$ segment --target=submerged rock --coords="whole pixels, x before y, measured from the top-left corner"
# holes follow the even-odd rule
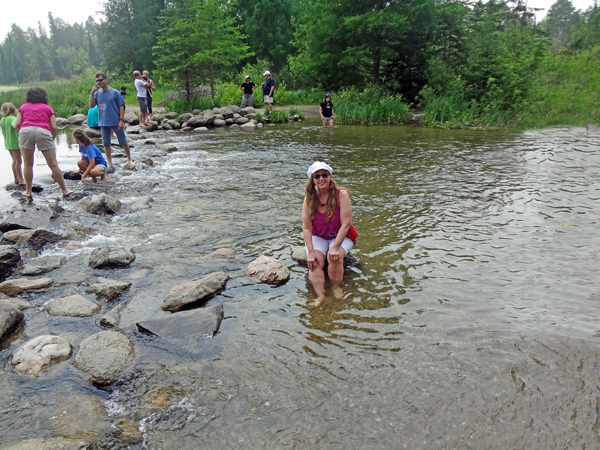
[[[66,258],[62,257],[54,256],[49,256],[47,257],[41,257],[34,260],[20,267],[17,273],[23,276],[31,276],[38,275],[49,272],[56,269],[60,267],[66,263]]]
[[[88,291],[96,294],[96,296],[107,299],[107,301],[112,301],[127,291],[130,287],[132,283],[123,281],[105,278],[98,278],[91,281],[88,287]]]
[[[80,348],[73,364],[76,368],[89,374],[91,382],[98,385],[107,385],[115,382],[134,359],[134,346],[130,339],[121,333],[114,331],[102,331],[86,338],[81,343]]]
[[[120,210],[121,206],[121,202],[117,199],[104,193],[102,193],[97,195],[89,196],[84,199],[80,203],[84,210],[91,214],[101,215],[104,214],[114,214]]]
[[[29,439],[22,441],[12,443],[2,447],[1,450],[88,450],[91,448],[89,443],[81,440],[67,439],[58,437],[54,438],[50,438],[46,439],[42,438]]]
[[[54,316],[81,317],[88,317],[98,313],[101,309],[101,306],[89,300],[79,294],[57,299],[47,304],[46,308],[49,315]]]
[[[53,283],[53,279],[51,278],[29,279],[19,278],[0,283],[0,292],[1,292],[10,297],[14,297],[26,293],[33,293],[42,292],[48,289]]]
[[[225,248],[220,248],[210,253],[205,256],[206,259],[226,259],[230,260],[235,258],[235,252],[233,249]]]
[[[10,303],[6,302],[0,302],[0,340],[11,330],[19,323],[23,320],[24,316],[22,311],[16,306]]]
[[[224,315],[222,305],[209,307],[175,313],[165,318],[155,320],[139,322],[136,324],[139,329],[165,338],[174,339],[188,339],[201,338],[210,339],[217,333]]]
[[[127,249],[104,247],[98,247],[89,255],[89,266],[95,269],[120,268],[126,267],[132,263],[135,259],[135,255],[131,249]]]
[[[0,275],[4,274],[12,269],[18,265],[21,260],[20,254],[16,247],[10,246],[0,246]]]
[[[62,236],[44,229],[37,229],[33,230],[27,229],[16,229],[3,234],[1,244],[25,245],[29,245],[36,250],[41,250],[45,245],[58,242],[62,239]]]
[[[240,128],[248,129],[252,129],[256,128],[256,126],[255,124],[251,122],[248,122],[241,125],[240,124]]]
[[[125,301],[110,310],[101,317],[100,321],[100,325],[107,327],[116,328],[119,326],[122,311],[126,308],[129,302]]]
[[[288,280],[290,276],[289,269],[282,263],[271,257],[264,255],[260,255],[257,259],[250,263],[245,269],[248,274],[260,282],[272,284],[279,284]]]
[[[224,289],[229,277],[225,272],[214,272],[202,278],[193,280],[190,282],[181,283],[173,287],[163,302],[161,309],[171,311],[185,307],[207,299],[216,293]]]
[[[48,368],[51,364],[60,362],[69,358],[72,351],[71,344],[58,336],[48,335],[42,335],[28,341],[16,350],[12,358],[12,364],[17,372],[24,375],[36,375]]]
[[[138,199],[135,202],[130,205],[130,212],[135,212],[151,208],[152,206],[153,199],[150,197],[142,197]]]

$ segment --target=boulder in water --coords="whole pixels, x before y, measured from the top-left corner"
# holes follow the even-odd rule
[[[54,316],[79,317],[88,317],[98,313],[101,309],[101,306],[89,300],[79,294],[70,296],[59,298],[47,304],[46,309],[49,315]]]
[[[22,276],[31,276],[40,275],[49,272],[58,268],[66,264],[66,258],[57,256],[49,256],[37,258],[25,264],[20,267],[17,273]]]
[[[56,117],[57,128],[61,129],[67,127],[69,124],[68,119],[64,118]]]
[[[14,279],[0,283],[0,292],[10,297],[16,297],[23,294],[43,292],[52,286],[53,282],[52,278],[28,279],[21,278],[17,279]]]
[[[104,247],[100,247],[91,252],[89,259],[89,266],[95,269],[122,268],[131,264],[135,259],[135,255],[131,249]]]
[[[27,245],[36,250],[41,250],[45,245],[59,242],[62,238],[62,236],[44,229],[29,230],[21,229],[5,232],[0,242],[1,244],[23,245]]]
[[[117,380],[134,359],[134,346],[130,339],[121,333],[114,331],[102,331],[86,338],[82,341],[77,355],[73,364],[76,368],[89,374],[91,382],[98,385],[109,385]]]
[[[271,257],[264,255],[260,255],[257,259],[250,263],[245,269],[248,274],[260,282],[272,284],[280,284],[288,280],[290,276],[289,269],[282,263]]]
[[[80,125],[87,120],[87,116],[83,114],[75,114],[67,119],[68,124],[71,125]]]
[[[88,128],[90,127],[83,129],[84,134],[90,138],[94,139],[98,139],[101,138],[101,132],[99,129],[93,128]]]
[[[48,227],[57,214],[56,210],[52,207],[50,203],[43,203],[35,201],[33,203],[16,205],[6,212],[0,218],[0,231],[4,233],[8,231],[19,229],[31,229],[44,228]]]
[[[139,118],[134,112],[128,111],[124,114],[124,121],[131,125],[138,125],[139,123]]]
[[[169,339],[195,339],[199,338],[210,339],[217,333],[224,315],[222,305],[174,313],[165,318],[155,320],[139,322],[136,324],[139,329]]]
[[[216,119],[211,123],[216,127],[221,127],[226,126],[226,121],[221,119]]]
[[[183,113],[185,114],[181,114],[178,119],[179,123],[183,124],[183,123],[188,121],[189,119],[193,117],[193,115],[189,113]]]
[[[70,357],[72,350],[71,344],[59,336],[49,335],[42,335],[28,341],[18,348],[13,355],[11,363],[16,371],[23,375],[37,375],[54,363],[64,361]]]
[[[104,298],[108,301],[113,301],[128,290],[132,283],[119,280],[104,278],[98,278],[91,281],[88,286],[88,291],[94,293],[98,297]]]
[[[292,250],[292,259],[298,262],[303,265],[307,265],[307,257],[306,250],[304,246],[295,246],[291,248]]]
[[[18,324],[22,321],[24,317],[23,313],[20,308],[10,303],[2,301],[0,304],[0,340],[11,330]]]
[[[81,201],[81,205],[84,210],[91,214],[101,215],[104,214],[114,214],[120,210],[121,206],[121,202],[117,199],[104,193],[87,197]]]
[[[6,245],[0,246],[0,275],[5,274],[18,265],[21,260],[20,254],[16,247]]]
[[[189,282],[181,283],[173,287],[163,302],[161,309],[171,311],[183,308],[206,300],[214,294],[223,290],[230,276],[223,272],[214,272],[202,278],[193,280]]]

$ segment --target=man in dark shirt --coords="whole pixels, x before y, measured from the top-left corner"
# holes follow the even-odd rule
[[[245,108],[247,106],[253,107],[254,98],[253,91],[259,86],[255,83],[250,81],[250,76],[246,74],[245,78],[245,82],[240,86],[240,90],[245,93],[244,94],[242,99],[241,108]]]
[[[265,76],[265,82],[262,86],[263,90],[263,99],[265,104],[268,104],[269,108],[269,112],[272,113],[273,109],[272,105],[273,103],[274,81],[271,76],[269,71],[265,71],[262,76]]]

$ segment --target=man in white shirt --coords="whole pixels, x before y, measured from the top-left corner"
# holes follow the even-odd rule
[[[148,84],[143,80],[140,72],[136,70],[133,72],[134,78],[134,85],[136,89],[137,93],[137,98],[140,108],[140,113],[139,117],[140,121],[140,126],[144,127],[149,125],[148,116],[147,90]]]

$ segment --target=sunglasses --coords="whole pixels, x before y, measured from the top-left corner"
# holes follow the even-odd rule
[[[104,78],[99,78],[101,79],[96,79],[96,82],[100,82],[104,80]]]
[[[322,176],[325,179],[329,177],[330,175],[329,173],[326,173],[322,174],[314,174],[313,177],[316,180],[320,179]]]

